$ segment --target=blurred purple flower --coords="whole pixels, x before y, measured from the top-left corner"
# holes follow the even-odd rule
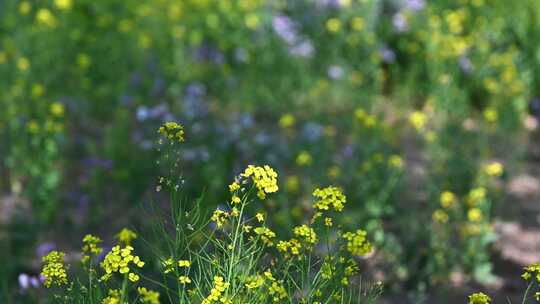
[[[330,78],[336,80],[342,78],[344,72],[342,67],[337,65],[333,65],[329,67],[327,73]]]
[[[317,140],[322,136],[324,129],[325,128],[321,125],[313,122],[307,122],[303,127],[302,132],[302,136],[307,139],[307,140],[312,142]]]
[[[289,53],[293,56],[306,58],[312,56],[314,52],[314,48],[312,44],[309,40],[304,40],[299,43],[289,48]]]
[[[398,32],[404,32],[408,30],[408,24],[407,20],[405,16],[402,12],[397,12],[399,13],[394,14],[392,18],[392,22],[394,29]]]
[[[412,12],[417,12],[421,10],[425,7],[425,0],[406,0],[405,3],[404,7],[409,10],[414,11]]]
[[[237,62],[241,62],[244,63],[248,61],[249,55],[245,48],[236,48],[234,54],[234,56]]]
[[[200,61],[204,61],[213,63],[219,65],[223,64],[225,62],[225,58],[223,54],[220,50],[213,46],[208,44],[203,44],[203,45],[195,49],[195,58]]]
[[[288,16],[282,15],[278,15],[273,17],[272,22],[272,26],[277,35],[286,42],[291,45],[296,43],[297,38],[297,34],[296,25]]]
[[[459,60],[459,66],[462,72],[466,74],[470,74],[474,69],[472,63],[468,57],[464,56],[461,56]]]
[[[396,59],[396,55],[394,51],[388,47],[386,46],[385,46],[380,50],[383,62],[387,63],[388,64],[394,63]]]
[[[37,247],[36,252],[37,255],[40,259],[56,248],[56,244],[52,242],[46,242],[41,244]]]

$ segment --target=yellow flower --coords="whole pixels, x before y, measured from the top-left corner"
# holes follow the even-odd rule
[[[456,199],[455,194],[449,191],[445,191],[440,194],[440,202],[442,207],[444,208],[448,208],[450,207],[455,203]]]
[[[325,220],[325,226],[331,227],[333,224],[332,218],[328,217],[326,217]]]
[[[121,299],[121,295],[119,290],[117,289],[113,289],[108,291],[108,296],[102,300],[101,304],[120,304]]]
[[[503,174],[504,168],[504,167],[501,163],[497,162],[492,162],[484,167],[484,172],[488,175],[494,177],[499,177]]]
[[[258,227],[254,229],[255,234],[257,234],[261,239],[265,245],[269,246],[273,246],[273,243],[272,238],[273,240],[276,236],[276,234],[268,228],[266,227]]]
[[[250,177],[258,190],[257,194],[260,199],[265,199],[267,194],[277,192],[279,188],[277,184],[277,174],[270,166],[266,165],[262,167],[258,166],[249,165],[241,175],[241,176],[246,178]]]
[[[180,283],[185,285],[186,284],[190,284],[192,282],[190,278],[187,276],[181,276],[178,278]]]
[[[330,18],[326,23],[326,27],[329,32],[334,33],[338,32],[341,28],[342,24],[340,20],[336,18]]]
[[[214,276],[214,286],[211,290],[209,295],[200,303],[203,304],[220,303],[218,302],[224,303],[228,300],[226,299],[228,298],[222,297],[222,295],[230,285],[229,283],[224,282],[224,278],[220,276]]]
[[[426,116],[423,112],[419,111],[414,111],[409,117],[409,121],[417,131],[423,131],[427,122],[427,118]]]
[[[158,304],[160,303],[159,299],[160,295],[159,292],[149,290],[143,287],[139,287],[137,290],[139,295],[140,295],[140,300],[142,303],[149,304]]]
[[[396,168],[400,169],[403,168],[404,164],[403,159],[398,155],[392,155],[388,158],[388,162],[390,166]]]
[[[288,113],[286,114],[284,114],[279,120],[279,126],[285,129],[293,127],[295,123],[295,118],[292,114]]]
[[[25,71],[29,69],[30,65],[30,61],[25,57],[21,57],[17,59],[17,67],[19,70],[24,72]]]
[[[226,223],[229,216],[230,215],[226,212],[218,209],[216,209],[213,214],[211,218],[211,221],[215,222],[218,228],[220,228]]]
[[[472,208],[468,211],[467,216],[469,221],[474,222],[478,222],[482,220],[483,216],[481,210],[478,208]]]
[[[289,177],[286,180],[286,187],[287,191],[294,193],[298,192],[298,191],[300,187],[300,181],[298,177],[299,176],[294,175]]]
[[[54,3],[57,8],[61,10],[69,10],[72,6],[72,0],[55,0]]]
[[[468,195],[467,202],[470,206],[475,206],[486,198],[486,189],[483,187],[479,187],[471,190]]]
[[[252,30],[256,29],[259,25],[260,24],[260,20],[258,16],[255,14],[248,14],[245,18],[245,23],[248,28]]]
[[[353,255],[360,256],[364,256],[372,251],[372,244],[367,240],[366,235],[367,235],[366,231],[360,229],[355,232],[348,232],[343,234],[343,238],[347,241],[346,249]]]
[[[90,234],[87,234],[83,239],[83,244],[82,251],[85,255],[83,257],[83,262],[89,260],[91,255],[95,255],[96,256],[100,254],[103,250],[104,249],[97,246],[103,241],[98,237],[94,236]]]
[[[19,12],[21,15],[25,15],[29,14],[32,8],[31,4],[27,1],[22,1],[19,6]]]
[[[483,293],[479,292],[481,293],[475,293],[469,296],[468,300],[468,304],[488,304],[491,302],[491,298]]]
[[[311,164],[313,160],[312,159],[311,155],[306,151],[301,151],[296,158],[296,164],[300,166],[306,166]]]
[[[443,223],[447,223],[449,218],[448,214],[443,210],[439,209],[432,214],[432,218],[434,222]]]
[[[179,142],[184,142],[184,127],[181,125],[175,122],[167,122],[161,126],[158,130],[158,133],[162,134],[167,137],[167,139],[171,140],[175,140]]]
[[[139,268],[143,267],[145,263],[137,256],[132,254],[134,248],[130,246],[121,247],[117,245],[113,247],[109,253],[105,257],[101,265],[101,266],[105,273],[101,278],[101,280],[105,281],[109,280],[113,273],[127,274],[130,281],[135,282],[139,280],[139,276],[137,274],[133,273],[130,267],[131,264]]]
[[[351,28],[356,31],[361,31],[364,29],[365,23],[363,18],[361,17],[354,17],[351,21]]]
[[[59,117],[63,116],[65,111],[64,109],[64,105],[62,103],[58,102],[53,102],[50,106],[50,111],[54,116]]]
[[[251,276],[246,279],[246,281],[245,285],[247,289],[255,289],[263,285],[265,280],[263,279],[265,278],[260,275],[255,275],[257,276]]]
[[[498,113],[496,109],[489,107],[490,108],[486,108],[483,113],[484,118],[487,122],[492,123],[496,122],[498,119]]]
[[[179,260],[178,262],[178,266],[181,267],[189,267],[191,266],[191,262],[188,260]]]
[[[137,234],[133,231],[129,229],[125,228],[123,228],[116,236],[120,244],[130,245],[132,240],[134,240],[137,238]]]
[[[42,8],[37,11],[36,18],[37,22],[44,25],[51,27],[54,27],[56,24],[56,20],[54,16],[50,11],[50,10],[43,8]]]
[[[239,183],[235,181],[234,183],[233,181],[233,183],[229,185],[229,191],[232,193],[240,189],[240,187]]]
[[[317,236],[314,230],[310,227],[306,225],[301,225],[303,226],[298,226],[293,228],[293,234],[307,243],[311,245],[314,245],[317,241]]]
[[[52,285],[60,286],[68,283],[67,280],[67,275],[64,264],[64,252],[52,251],[41,259],[45,264],[42,270],[41,275],[45,278],[44,285],[49,288]]]
[[[330,186],[322,189],[318,188],[313,192],[313,196],[314,196],[320,199],[314,203],[314,208],[321,211],[326,211],[332,208],[336,211],[340,212],[344,207],[344,203],[346,202],[346,198],[338,187]]]

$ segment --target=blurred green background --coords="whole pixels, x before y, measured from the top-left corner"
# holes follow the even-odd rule
[[[154,192],[161,172],[157,163],[157,127],[166,121],[177,121],[186,127],[186,142],[181,156],[184,180],[178,185],[188,198],[204,192],[209,211],[228,199],[227,183],[248,164],[269,164],[280,173],[280,193],[262,207],[272,214],[271,222],[285,230],[303,221],[314,186],[332,184],[344,187],[350,210],[340,219],[344,226],[364,226],[378,250],[369,260],[368,276],[386,283],[386,295],[407,295],[413,303],[422,303],[433,291],[447,290],[459,275],[463,287],[484,284],[496,287],[501,275],[494,272],[500,256],[495,245],[498,235],[495,223],[498,219],[517,222],[535,215],[510,212],[506,183],[529,163],[530,145],[536,141],[535,122],[540,116],[540,26],[540,3],[536,0],[322,0],[2,0],[0,6],[0,261],[0,297],[10,303],[34,302],[41,293],[38,275],[40,258],[54,248],[77,252],[84,232],[98,233],[109,241],[122,226],[144,229],[146,222],[140,210],[152,202],[167,201]],[[20,282],[23,275],[33,280]]]

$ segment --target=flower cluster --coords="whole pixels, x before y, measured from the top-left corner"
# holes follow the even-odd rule
[[[372,251],[372,244],[367,240],[366,235],[367,235],[366,231],[360,229],[355,232],[348,232],[343,234],[343,238],[348,241],[346,246],[348,251],[353,255],[360,256],[364,256]]]
[[[324,211],[328,210],[332,208],[336,211],[340,212],[344,207],[346,200],[346,198],[339,187],[330,186],[323,189],[318,188],[313,192],[313,196],[320,198],[314,204],[314,208],[320,211]]]
[[[211,221],[216,223],[217,227],[220,228],[226,223],[229,216],[229,215],[230,214],[225,211],[218,209],[216,209],[213,214],[211,218]]]
[[[167,139],[171,140],[175,140],[179,142],[184,142],[184,130],[183,126],[175,122],[167,122],[161,126],[158,130],[159,133],[162,134],[167,137]]]
[[[539,284],[540,282],[540,264],[536,263],[534,264],[533,264],[524,268],[524,272],[521,277],[526,280],[531,280],[529,279],[534,278]]]
[[[258,166],[249,165],[241,175],[241,176],[246,178],[250,177],[254,183],[258,191],[257,194],[260,199],[266,199],[266,194],[273,193],[278,191],[277,179],[278,175],[270,166],[266,165],[262,167]]]
[[[121,295],[119,290],[117,289],[112,289],[108,291],[108,296],[102,300],[101,304],[120,304],[121,299]]]
[[[301,225],[303,226],[298,226],[293,228],[293,232],[295,236],[303,240],[307,243],[312,245],[316,244],[317,240],[317,235],[314,230],[314,229],[306,225]]]
[[[127,275],[130,281],[135,282],[139,280],[139,276],[132,271],[129,264],[132,264],[142,269],[145,263],[137,256],[132,254],[133,247],[129,246],[122,248],[118,245],[113,247],[111,251],[106,255],[100,266],[107,272],[100,279],[106,281],[111,277],[113,273],[117,272],[121,274]]]
[[[130,243],[137,238],[137,234],[133,231],[129,229],[125,228],[123,228],[116,236],[117,239],[120,244],[128,245],[132,244]]]
[[[84,254],[82,260],[83,264],[89,261],[92,255],[96,256],[100,254],[103,250],[102,248],[97,246],[103,241],[98,237],[94,236],[90,234],[87,234],[83,239],[83,245],[82,250]]]
[[[491,298],[485,294],[480,292],[479,293],[475,293],[469,296],[468,301],[469,304],[488,304],[491,302]]]
[[[44,283],[46,287],[50,287],[52,285],[60,286],[67,283],[67,275],[66,270],[64,264],[64,252],[52,251],[41,259],[45,264],[42,270],[41,274],[45,279]]]
[[[273,240],[276,236],[276,235],[273,231],[266,227],[258,227],[253,230],[255,233],[255,234],[259,236],[265,245],[269,246],[273,246],[274,245]]]
[[[274,278],[274,277],[270,271],[266,271],[264,274],[266,279],[269,281],[270,285],[268,288],[268,293],[272,298],[272,299],[275,303],[279,303],[280,302],[287,297],[287,293],[284,287],[283,286],[283,282]]]
[[[160,303],[159,299],[160,295],[159,292],[154,291],[146,289],[145,287],[138,287],[137,291],[140,297],[140,301],[143,303],[148,304],[158,304]]]
[[[229,303],[231,302],[227,298],[222,296],[225,290],[229,287],[230,283],[224,282],[224,278],[220,276],[214,276],[214,286],[211,290],[209,295],[200,303],[202,304],[223,303]]]

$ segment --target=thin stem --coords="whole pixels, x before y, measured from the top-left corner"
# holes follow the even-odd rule
[[[124,276],[123,282],[122,282],[121,299],[120,304],[124,304],[125,302],[126,297],[127,287],[128,274],[126,273]]]
[[[532,279],[530,284],[529,282],[527,289],[526,289],[523,297],[522,304],[525,304],[527,297],[528,293],[530,290],[533,284],[533,283]]]

